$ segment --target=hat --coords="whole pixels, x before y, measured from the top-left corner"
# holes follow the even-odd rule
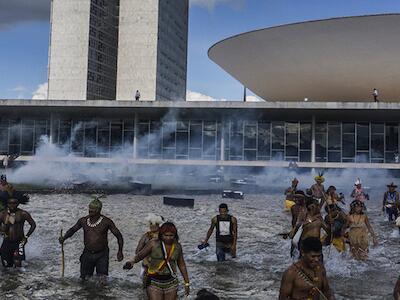
[[[389,185],[386,186],[388,187],[391,188],[389,187],[397,188],[397,184],[396,186],[392,181]]]
[[[97,198],[93,199],[89,204],[89,207],[95,208],[101,210],[102,208],[102,202]]]
[[[164,221],[164,218],[162,216],[154,214],[155,213],[149,213],[147,217],[146,216],[146,221],[152,225],[157,224],[161,225]]]
[[[319,172],[318,174],[319,175],[314,177],[315,181],[319,181],[324,182],[325,180],[323,176],[323,172]]]

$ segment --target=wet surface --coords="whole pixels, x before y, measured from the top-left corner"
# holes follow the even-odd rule
[[[290,226],[290,215],[282,211],[283,203],[283,195],[245,195],[245,200],[222,199],[220,195],[209,195],[193,196],[195,203],[194,209],[166,206],[162,205],[162,196],[136,196],[119,194],[110,196],[103,200],[103,214],[113,219],[125,238],[124,254],[126,258],[132,256],[139,238],[148,229],[144,219],[149,212],[158,212],[177,225],[192,285],[192,300],[199,289],[206,288],[213,291],[222,299],[277,299],[282,273],[290,264],[289,251],[290,245],[288,240],[283,240],[277,233],[287,232]],[[44,195],[36,194],[31,196],[31,203],[23,208],[29,211],[35,219],[38,225],[36,232],[32,235],[26,248],[27,260],[22,270],[11,269],[7,271],[1,268],[0,299],[143,299],[139,275],[139,264],[129,271],[122,270],[123,262],[116,262],[117,242],[113,235],[109,233],[110,259],[110,273],[108,285],[101,289],[94,280],[83,284],[79,280],[79,257],[83,249],[83,235],[81,230],[65,242],[65,277],[61,279],[61,253],[58,238],[61,227],[65,231],[76,223],[79,217],[87,214],[87,205],[91,199],[88,195]],[[397,229],[386,222],[380,208],[381,202],[380,197],[371,197],[368,205],[368,214],[379,239],[379,246],[371,248],[369,261],[363,262],[354,261],[348,254],[340,255],[332,248],[324,248],[325,263],[332,288],[337,299],[392,299],[391,294],[400,269],[399,233]],[[238,218],[239,235],[237,259],[217,264],[214,252],[215,240],[211,237],[209,249],[199,251],[197,247],[200,240],[204,238],[210,224],[211,217],[217,213],[217,206],[222,202],[229,204],[230,212]],[[179,291],[182,298],[183,290]]]

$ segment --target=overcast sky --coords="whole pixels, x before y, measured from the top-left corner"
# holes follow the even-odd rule
[[[247,31],[296,22],[344,16],[350,16],[385,13],[400,13],[400,0],[337,0],[333,1],[319,0],[190,0],[189,25],[188,84],[189,95],[196,98],[213,99],[241,100],[243,93],[243,86],[210,60],[207,55],[207,50],[215,43],[230,36]],[[39,98],[45,95],[47,76],[48,46],[49,40],[49,22],[50,0],[0,0],[0,98],[8,98],[13,99],[20,98],[29,99],[33,97]]]

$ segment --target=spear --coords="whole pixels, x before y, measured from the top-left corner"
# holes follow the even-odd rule
[[[61,243],[61,277],[64,277],[65,262],[64,249],[64,243]],[[61,229],[60,233],[60,237],[63,237],[63,230]]]

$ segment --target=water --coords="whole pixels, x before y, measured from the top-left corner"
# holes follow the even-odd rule
[[[213,291],[223,299],[277,299],[282,273],[290,264],[289,253],[289,241],[282,239],[277,233],[286,232],[290,225],[290,216],[282,211],[282,195],[246,195],[245,200],[235,200],[221,199],[219,195],[195,196],[195,209],[169,207],[162,205],[162,196],[135,196],[122,194],[109,196],[103,200],[103,214],[110,217],[121,231],[125,240],[124,251],[125,258],[133,256],[133,252],[140,237],[148,228],[144,219],[147,213],[157,211],[177,225],[192,285],[192,300],[199,289],[206,288]],[[90,197],[86,195],[42,195],[36,194],[31,196],[31,203],[23,208],[29,211],[37,222],[37,229],[30,239],[26,249],[28,259],[23,270],[1,270],[0,299],[142,299],[141,282],[139,278],[139,264],[129,271],[122,270],[123,262],[116,262],[117,241],[110,232],[109,236],[110,256],[110,273],[108,286],[100,289],[95,282],[79,283],[79,257],[83,248],[83,235],[81,230],[65,242],[65,278],[60,278],[61,262],[60,246],[57,240],[62,227],[65,231],[76,223],[79,217],[86,215]],[[380,210],[381,206],[380,197],[368,203],[370,220],[379,237],[380,245],[371,249],[369,261],[363,262],[354,261],[347,255],[340,255],[333,249],[324,249],[326,267],[330,282],[337,299],[392,299],[391,294],[399,272],[400,252],[398,245],[399,235],[397,230],[386,223]],[[214,252],[215,240],[211,238],[209,250],[198,251],[197,246],[205,236],[210,224],[211,217],[216,215],[219,202],[226,202],[229,206],[230,212],[238,218],[238,258],[224,263],[217,263]],[[184,291],[180,290],[181,299]]]

